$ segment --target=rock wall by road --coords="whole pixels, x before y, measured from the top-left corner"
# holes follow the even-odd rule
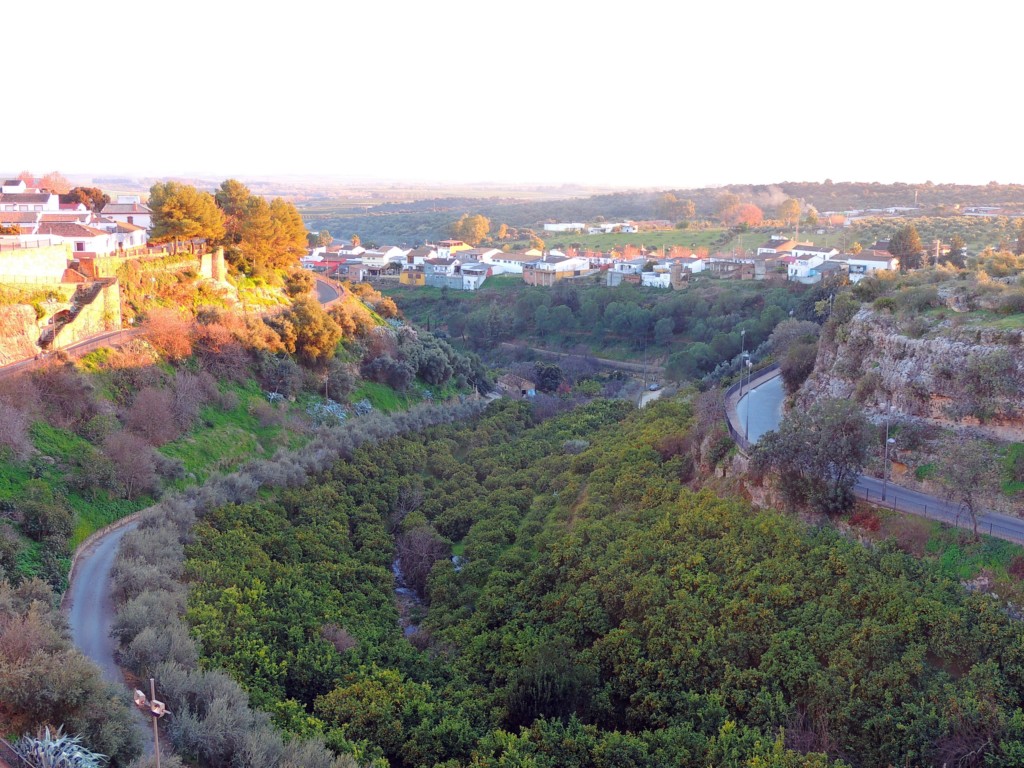
[[[890,401],[894,417],[914,417],[945,426],[963,428],[1001,440],[1024,440],[1024,332],[1013,330],[951,325],[932,329],[917,339],[901,333],[897,319],[889,312],[862,308],[845,324],[823,334],[814,370],[798,395],[798,402],[806,404],[823,397],[855,399],[877,414],[885,413]]]
[[[0,306],[0,366],[19,361],[32,358],[41,351],[36,343],[40,334],[35,311],[30,305],[14,305],[12,306]]]

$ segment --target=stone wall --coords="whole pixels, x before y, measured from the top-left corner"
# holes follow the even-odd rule
[[[96,294],[90,301],[79,305],[77,313],[72,320],[60,328],[51,346],[53,350],[61,349],[92,335],[120,329],[122,321],[121,315],[119,286],[116,280],[110,280],[92,284],[83,291]]]
[[[0,251],[0,283],[18,284],[60,283],[72,253],[68,244],[41,247],[7,250]]]

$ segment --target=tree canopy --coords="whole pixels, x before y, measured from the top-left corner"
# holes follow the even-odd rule
[[[153,184],[150,191],[149,206],[153,211],[153,227],[150,239],[155,242],[175,242],[195,238],[203,238],[217,242],[225,236],[224,216],[218,208],[212,195],[200,191],[193,186],[172,181]]]
[[[477,214],[473,215],[463,214],[460,219],[452,224],[450,231],[452,238],[461,240],[470,245],[475,246],[485,239],[490,230],[490,221],[484,216]]]
[[[916,269],[921,266],[922,256],[924,250],[921,239],[914,224],[910,223],[896,231],[890,239],[888,247],[889,253],[900,259],[900,270]]]

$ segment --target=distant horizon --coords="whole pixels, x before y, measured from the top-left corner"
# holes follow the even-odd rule
[[[597,193],[601,191],[632,192],[711,189],[733,187],[775,187],[788,184],[865,184],[922,186],[930,183],[934,186],[986,187],[994,182],[1001,186],[1022,186],[1022,182],[995,180],[984,182],[937,181],[933,179],[915,180],[836,179],[828,176],[818,179],[791,179],[768,181],[733,181],[717,183],[632,185],[592,182],[513,181],[509,180],[490,181],[450,180],[418,178],[351,176],[323,173],[291,173],[261,174],[255,173],[219,174],[215,172],[155,173],[139,173],[123,171],[65,171],[59,168],[25,168],[20,170],[0,172],[4,179],[15,179],[22,171],[29,170],[38,179],[50,172],[57,171],[75,183],[97,184],[96,179],[123,178],[139,183],[157,180],[191,180],[218,184],[227,179],[234,179],[244,182],[274,182],[303,183],[316,186],[341,186],[366,187],[393,186],[443,190],[447,188],[496,189],[500,191],[529,190],[557,191],[561,189],[576,189],[582,193]]]

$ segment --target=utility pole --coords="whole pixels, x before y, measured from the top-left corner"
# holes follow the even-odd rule
[[[134,692],[134,703],[142,710],[149,713],[152,717],[156,768],[160,768],[160,756],[158,719],[168,712],[164,703],[155,699],[155,682],[154,678],[150,678],[150,696],[147,700],[145,693],[137,688]]]
[[[884,447],[883,480],[882,500],[885,501],[887,493],[887,482],[889,470],[889,447],[896,442],[894,438],[890,438],[889,427],[890,429],[891,399],[890,399],[887,406],[885,444]]]

